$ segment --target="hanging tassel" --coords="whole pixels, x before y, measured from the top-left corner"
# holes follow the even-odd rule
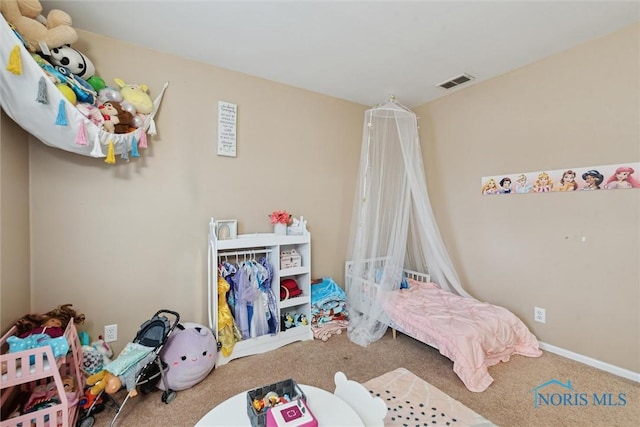
[[[146,134],[144,131],[141,133],[141,137],[139,143],[139,148],[147,148],[147,139]]]
[[[49,103],[45,77],[43,76],[44,77],[40,77],[38,85],[38,92],[37,96],[36,101],[42,104],[47,104]]]
[[[131,148],[131,156],[135,158],[139,157],[138,146],[137,147],[138,144],[136,136],[134,135],[132,139]]]
[[[107,155],[105,161],[105,163],[110,164],[114,164],[116,163],[115,156],[115,151],[114,144],[112,140],[109,141],[109,142]]]
[[[121,154],[121,158],[128,161],[129,159],[128,148],[128,144],[127,140],[123,138],[122,142],[121,140],[122,147]]]
[[[149,135],[155,135],[157,134],[155,122],[153,118],[154,117],[150,117],[149,128],[148,126],[148,131],[147,131]]]
[[[100,139],[99,135],[96,135],[94,142],[93,148],[90,154],[93,157],[98,158],[105,157],[104,153],[102,152]]]
[[[11,51],[8,64],[5,69],[17,75],[21,75],[22,71],[21,66],[21,61],[20,50],[19,45],[16,45]]]
[[[61,126],[67,126],[68,124],[67,120],[66,111],[64,100],[60,100],[58,111],[58,113],[55,124]]]
[[[82,145],[84,146],[88,145],[86,138],[84,120],[80,120],[78,128],[78,132],[76,136],[75,143],[78,145]]]

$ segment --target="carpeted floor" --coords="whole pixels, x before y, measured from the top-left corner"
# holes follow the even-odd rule
[[[405,368],[492,422],[502,427],[603,426],[634,427],[640,425],[640,384],[547,352],[537,359],[515,356],[507,363],[501,363],[488,369],[495,381],[485,392],[477,393],[469,392],[452,370],[452,362],[431,348],[403,335],[394,340],[389,331],[383,339],[364,348],[354,344],[344,334],[331,337],[326,343],[318,340],[295,343],[271,352],[239,359],[218,367],[202,382],[187,390],[179,391],[175,400],[169,404],[162,403],[160,390],[133,398],[126,404],[117,420],[118,426],[192,426],[214,406],[237,393],[284,379],[293,378],[299,383],[312,385],[331,391],[335,388],[333,380],[335,371],[343,371],[348,378],[363,383],[401,367]],[[96,426],[108,426],[115,412],[108,408],[96,416]],[[565,384],[570,380],[572,391],[556,383],[540,387],[552,380]]]

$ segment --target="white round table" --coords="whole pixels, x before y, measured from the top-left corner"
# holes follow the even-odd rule
[[[309,408],[318,421],[318,426],[337,427],[360,427],[365,425],[355,411],[344,401],[328,391],[312,386],[299,384],[307,398]],[[199,420],[195,427],[224,426],[228,427],[235,426],[247,427],[251,425],[247,412],[246,390],[226,400],[215,407]]]

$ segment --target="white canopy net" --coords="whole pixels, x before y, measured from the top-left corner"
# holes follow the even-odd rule
[[[348,258],[351,262],[350,277],[363,279],[345,280],[345,284],[350,320],[348,335],[353,342],[365,346],[381,338],[387,330],[387,321],[383,307],[383,302],[389,303],[394,293],[386,291],[396,290],[401,286],[403,269],[429,273],[433,282],[456,294],[468,296],[461,285],[440,235],[429,200],[418,133],[417,119],[415,114],[392,98],[386,105],[366,110],[365,115],[358,183],[354,205]],[[373,269],[370,260],[382,260]],[[375,290],[368,284],[376,283]]]

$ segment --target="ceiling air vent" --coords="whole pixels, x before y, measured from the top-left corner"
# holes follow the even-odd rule
[[[437,85],[439,87],[445,89],[451,89],[460,85],[462,85],[476,78],[468,74],[463,74],[448,80]]]

